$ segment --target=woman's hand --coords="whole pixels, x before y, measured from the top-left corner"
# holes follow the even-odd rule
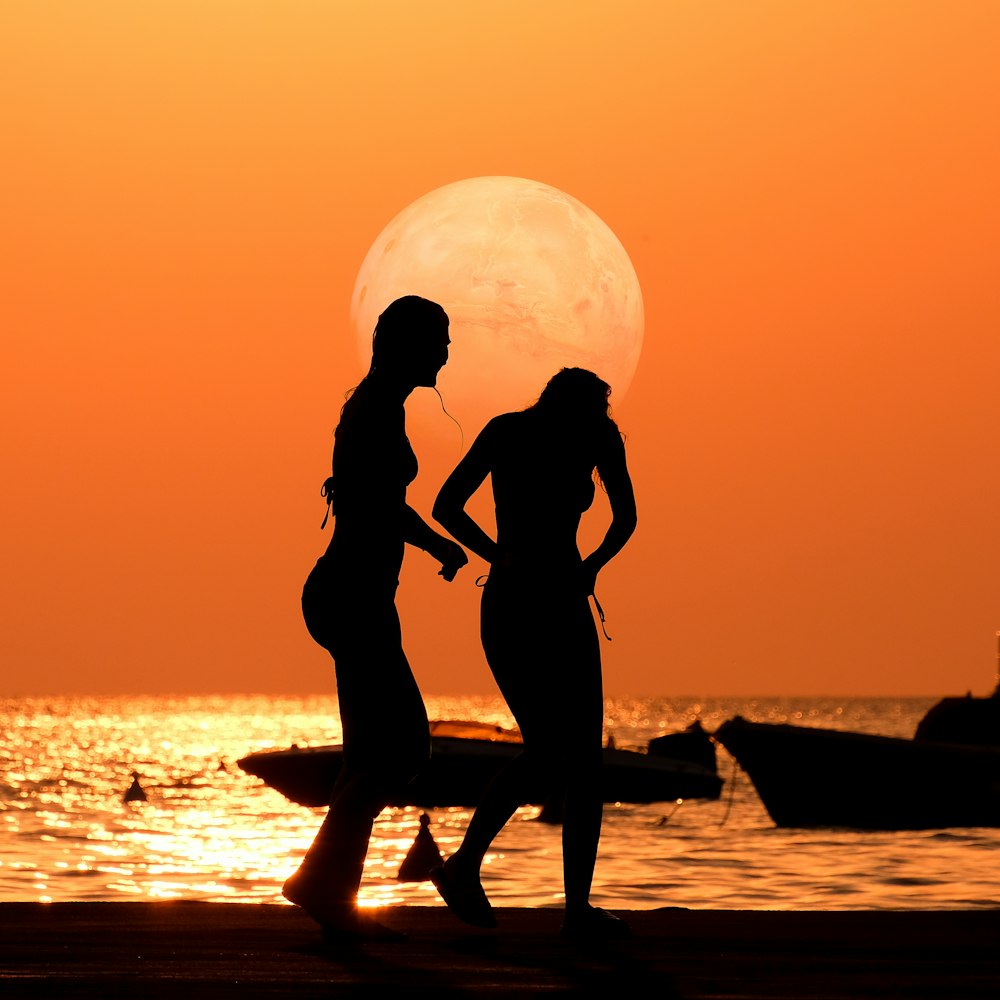
[[[463,548],[451,539],[434,531],[408,504],[405,509],[405,540],[426,552],[443,564],[439,573],[448,583],[452,581],[460,568],[468,562],[468,558]]]
[[[449,582],[453,581],[459,569],[468,563],[468,558],[462,547],[449,539],[442,538],[440,549],[433,554],[442,562],[442,569],[437,573]]]

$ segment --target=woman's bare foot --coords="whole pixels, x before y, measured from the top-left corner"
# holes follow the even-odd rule
[[[374,915],[359,909],[355,899],[344,899],[323,891],[317,883],[311,882],[298,871],[283,884],[282,893],[287,900],[303,909],[322,929],[324,940],[329,944],[350,940],[365,939],[376,940],[404,940],[406,935],[379,922]]]
[[[429,874],[432,881],[450,910],[459,918],[470,925],[487,928],[496,928],[496,920],[490,903],[483,889],[478,874],[461,871],[461,866],[455,864],[453,856],[447,860],[444,865],[431,870]]]

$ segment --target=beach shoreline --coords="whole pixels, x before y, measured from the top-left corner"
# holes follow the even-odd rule
[[[0,903],[0,993],[12,999],[74,996],[111,998],[236,997],[291,997],[370,996],[401,988],[413,996],[477,996],[608,992],[618,996],[640,993],[670,1000],[797,998],[939,997],[943,1000],[993,999],[1000,990],[1000,909],[899,911],[760,911],[663,909],[620,912],[634,928],[631,940],[585,945],[559,937],[560,909],[499,908],[497,931],[485,931],[463,925],[443,907],[395,906],[380,910],[382,920],[408,934],[406,941],[326,947],[316,926],[297,908],[279,905],[165,901],[161,902]]]

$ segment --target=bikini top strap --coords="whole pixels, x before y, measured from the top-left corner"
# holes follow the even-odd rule
[[[327,509],[320,530],[324,529],[331,514],[335,514],[334,505],[334,483],[332,475],[323,484],[320,491],[320,495],[326,500]]]

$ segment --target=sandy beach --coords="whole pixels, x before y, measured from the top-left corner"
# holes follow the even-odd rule
[[[401,988],[413,996],[474,996],[594,993],[682,1000],[765,998],[941,998],[945,1000],[996,997],[1000,991],[1000,910],[891,912],[711,911],[668,908],[624,913],[636,933],[631,940],[600,945],[575,943],[560,938],[558,909],[502,909],[497,931],[483,931],[461,924],[443,907],[393,907],[382,911],[384,921],[408,933],[407,941],[335,948],[325,947],[313,922],[288,906],[197,903],[0,903],[0,993],[11,1000],[40,997],[179,998],[375,996]]]

